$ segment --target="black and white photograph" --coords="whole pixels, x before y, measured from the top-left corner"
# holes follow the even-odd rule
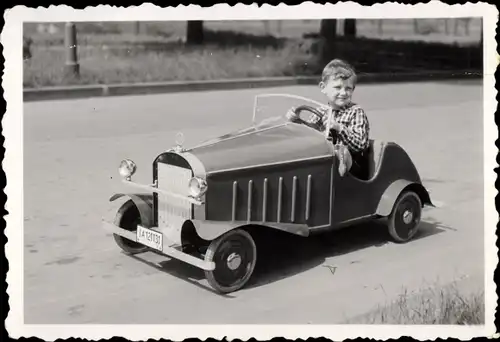
[[[384,339],[408,336],[418,339],[492,337],[497,333],[493,322],[498,300],[492,274],[497,266],[495,190],[497,146],[495,73],[498,63],[495,34],[499,14],[495,6],[483,3],[454,5],[434,1],[414,6],[392,3],[361,7],[358,3],[279,5],[232,5],[161,7],[147,3],[136,7],[96,6],[78,10],[68,6],[7,9],[1,36],[5,66],[2,83],[7,108],[2,123],[5,153],[2,166],[6,176],[6,238],[8,313],[5,325],[11,338],[36,336],[45,341],[73,337],[96,339],[121,336],[130,340],[202,338],[255,339],[324,337],[337,341],[359,337]]]

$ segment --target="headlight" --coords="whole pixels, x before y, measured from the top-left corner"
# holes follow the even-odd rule
[[[128,180],[129,180],[131,176],[135,173],[137,168],[135,163],[132,160],[126,159],[122,161],[121,162],[119,168],[119,173],[122,177],[127,179]]]
[[[197,177],[194,177],[190,180],[189,185],[189,189],[190,193],[193,197],[197,197],[201,196],[206,192],[207,188],[207,186],[206,181]]]

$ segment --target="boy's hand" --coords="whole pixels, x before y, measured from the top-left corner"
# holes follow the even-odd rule
[[[295,107],[291,107],[286,114],[286,118],[291,121],[294,121],[298,119],[298,116],[295,111],[296,110]]]
[[[335,121],[333,121],[330,128],[338,132],[342,131],[341,130],[341,126],[339,122]]]
[[[311,115],[310,119],[307,121],[313,124],[317,124],[321,119],[319,117],[315,115]]]

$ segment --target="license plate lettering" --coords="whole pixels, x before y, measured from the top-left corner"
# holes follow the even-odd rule
[[[163,235],[160,233],[143,227],[139,226],[137,230],[137,242],[138,242],[152,248],[157,250],[162,251],[163,243]]]

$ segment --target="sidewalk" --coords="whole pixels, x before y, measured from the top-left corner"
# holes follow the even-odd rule
[[[259,88],[298,85],[316,85],[319,81],[319,76],[298,77],[252,78],[205,81],[170,82],[122,84],[70,86],[64,87],[29,88],[23,90],[23,102],[35,101],[82,98],[93,97],[135,95],[199,91],[227,90],[247,88]],[[358,84],[383,83],[412,82],[439,81],[457,79],[463,80],[468,79],[480,80],[483,74],[469,71],[422,71],[418,72],[369,74],[360,74]]]

